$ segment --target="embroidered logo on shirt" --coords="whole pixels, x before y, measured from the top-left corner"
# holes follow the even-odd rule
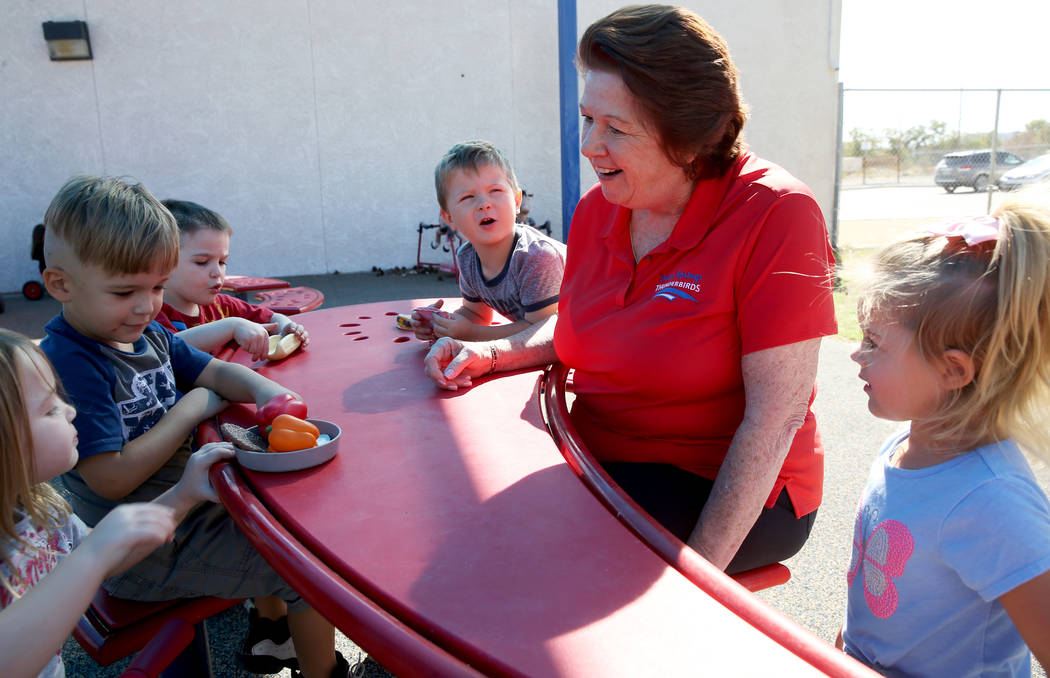
[[[861,515],[857,516],[854,534],[851,561],[847,577],[847,583],[851,586],[859,571],[861,572],[865,600],[874,615],[881,619],[887,618],[895,612],[898,602],[898,591],[892,578],[899,578],[903,573],[907,562],[914,552],[914,539],[905,525],[896,520],[887,520],[880,523],[871,531],[866,540],[862,539],[862,528]]]
[[[661,276],[661,282],[657,284],[653,298],[662,298],[672,302],[678,299],[687,299],[695,302],[699,300],[693,294],[701,292],[700,282],[702,278],[701,274],[678,271],[673,274]]]

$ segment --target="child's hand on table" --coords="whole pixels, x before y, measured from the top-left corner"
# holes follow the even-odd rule
[[[236,321],[233,338],[239,347],[251,355],[254,360],[261,360],[266,358],[269,348],[269,334],[271,330],[276,328],[276,324],[259,324],[243,318],[229,318]]]
[[[434,319],[438,317],[450,317],[453,315],[440,310],[443,305],[443,299],[439,299],[431,305],[414,309],[411,315],[411,323],[413,331],[417,339],[424,341],[431,341],[439,337],[435,333]]]
[[[190,456],[182,476],[173,489],[177,501],[184,502],[190,507],[202,501],[218,502],[218,497],[210,482],[209,475],[210,468],[218,461],[231,458],[236,454],[233,445],[228,442],[215,442],[205,444]]]
[[[432,320],[434,334],[437,338],[448,337],[469,340],[474,338],[473,331],[476,325],[466,317],[457,313],[435,313]]]
[[[275,314],[274,318],[277,323],[277,333],[282,337],[289,334],[293,334],[298,337],[302,345],[306,346],[309,342],[308,332],[304,326],[297,323],[289,317],[279,314]]]

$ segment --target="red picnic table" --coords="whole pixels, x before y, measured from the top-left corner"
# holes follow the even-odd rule
[[[426,345],[395,326],[395,316],[432,300],[409,300],[324,309],[297,318],[310,332],[310,346],[280,363],[254,363],[240,351],[233,357],[304,395],[312,417],[333,421],[343,429],[339,455],[323,465],[296,472],[268,474],[220,463],[212,475],[223,504],[261,552],[301,595],[374,658],[399,676],[486,675],[517,676],[676,675],[875,675],[756,598],[697,556],[686,577],[640,540],[591,493],[559,451],[543,419],[540,402],[544,371],[528,370],[478,379],[472,389],[446,393],[422,374]],[[253,413],[248,406],[227,409],[225,418],[246,423]]]
[[[252,291],[269,290],[287,288],[291,285],[285,280],[261,277],[234,275],[228,275],[223,280],[222,290],[227,291],[231,291],[235,293],[242,294]]]

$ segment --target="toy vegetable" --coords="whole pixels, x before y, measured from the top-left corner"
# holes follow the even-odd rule
[[[268,452],[287,452],[305,449],[316,446],[319,432],[316,426],[309,422],[288,414],[281,414],[274,419],[268,430]]]
[[[307,416],[307,405],[290,393],[282,393],[273,397],[261,408],[257,410],[255,419],[260,431],[264,431],[276,417],[282,414],[289,414],[304,420]]]

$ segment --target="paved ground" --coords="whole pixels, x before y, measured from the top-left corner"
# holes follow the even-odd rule
[[[898,425],[873,418],[868,412],[855,365],[849,358],[852,346],[834,337],[823,342],[818,373],[818,395],[814,405],[826,449],[825,497],[810,540],[800,554],[787,562],[793,573],[790,583],[760,594],[763,599],[829,642],[835,638],[845,607],[845,571],[849,563],[855,506],[871,461],[881,441]],[[369,273],[289,278],[293,283],[314,286],[326,293],[326,306],[393,299],[457,296],[456,284],[447,278],[439,281],[435,275],[403,275],[394,271],[381,276]],[[229,661],[242,637],[246,613],[239,607],[209,622],[217,675],[241,678],[250,675],[237,670]],[[0,325],[39,337],[44,324],[58,308],[51,299],[31,303],[8,294],[6,313],[0,315]],[[74,642],[68,642],[64,651],[72,676],[106,677],[120,673],[99,668],[82,654]],[[342,636],[338,643],[343,654],[358,656],[358,649]],[[365,675],[381,676],[388,675],[373,664]],[[1049,487],[1046,470],[1042,471],[1044,488]]]

